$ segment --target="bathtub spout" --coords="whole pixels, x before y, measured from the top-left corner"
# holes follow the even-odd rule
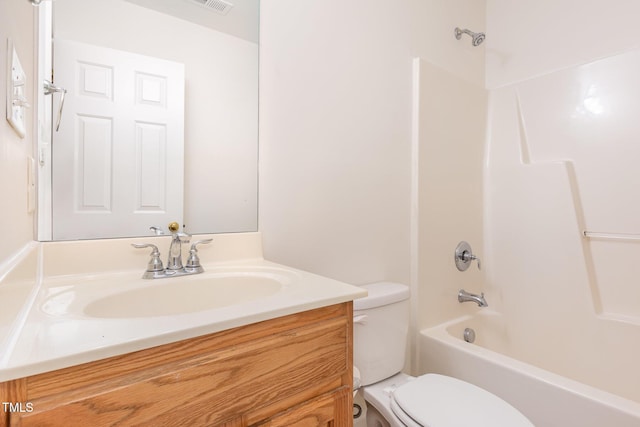
[[[488,305],[484,297],[484,292],[479,295],[467,292],[461,288],[458,293],[458,300],[460,303],[467,302],[474,302],[480,307],[487,307]]]

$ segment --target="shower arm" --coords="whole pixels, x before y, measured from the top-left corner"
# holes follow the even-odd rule
[[[460,40],[462,35],[462,34],[466,34],[472,37],[472,38],[477,34],[467,29],[461,29],[457,27],[456,27],[454,31],[455,31],[455,35],[456,39]]]
[[[467,29],[461,29],[457,26],[454,31],[455,36],[457,40],[461,40],[462,34],[468,34],[472,39],[472,44],[474,47],[479,45],[483,42],[485,38],[485,34],[481,32],[476,33],[471,31]]]

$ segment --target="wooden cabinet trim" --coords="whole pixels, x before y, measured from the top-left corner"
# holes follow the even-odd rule
[[[152,422],[164,425],[248,425],[306,401],[317,402],[315,398],[345,387],[351,390],[352,376],[352,306],[350,302],[313,310],[137,352],[0,384],[0,397],[14,400],[20,398],[33,403],[34,412],[24,414],[12,414],[0,419],[0,427],[8,425],[40,426],[75,425],[68,420],[80,420],[76,425],[86,425],[86,420],[103,425],[127,425]],[[340,403],[334,399],[330,405],[338,407]],[[351,417],[350,405],[344,411]],[[50,420],[66,420],[61,424]]]
[[[350,427],[352,424],[352,390],[347,387],[341,387],[336,390],[309,400],[260,422],[255,424],[254,427],[275,427],[310,426]]]
[[[135,375],[139,372],[156,369],[163,371],[169,368],[168,364],[187,364],[198,358],[225,347],[236,346],[280,333],[306,327],[325,320],[345,316],[347,310],[344,303],[321,308],[252,324],[182,341],[66,368],[29,377],[29,398],[34,399],[55,394],[59,389],[79,388],[107,382],[121,376]],[[85,374],[91,372],[90,377]]]

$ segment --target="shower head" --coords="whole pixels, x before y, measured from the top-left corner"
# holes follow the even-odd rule
[[[455,31],[455,35],[456,39],[460,40],[462,36],[463,33],[467,34],[472,37],[472,45],[474,46],[478,46],[483,42],[485,38],[485,34],[481,32],[477,33],[475,33],[467,29],[462,30],[456,26]]]

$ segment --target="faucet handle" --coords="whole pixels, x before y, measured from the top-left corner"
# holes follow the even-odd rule
[[[199,258],[197,254],[197,245],[202,244],[207,244],[211,243],[213,239],[209,238],[211,239],[207,239],[194,242],[191,246],[185,268],[192,270],[197,270],[202,271],[202,266],[201,266]]]
[[[149,229],[152,230],[155,235],[163,235],[165,234],[161,227],[157,226],[150,226]]]
[[[470,264],[473,260],[477,261],[477,265],[479,270],[481,269],[481,262],[479,258],[472,253],[471,247],[468,242],[462,241],[456,247],[454,256],[455,264],[459,271],[463,271],[467,270]]]
[[[151,258],[147,266],[147,272],[163,271],[164,269],[162,262],[160,258],[160,253],[156,245],[152,244],[137,244],[133,243],[132,246],[139,249],[144,248],[152,248]]]
[[[191,246],[191,251],[196,251],[197,253],[197,245],[202,244],[207,244],[211,243],[213,239],[211,238],[207,239],[206,239],[194,242]]]

